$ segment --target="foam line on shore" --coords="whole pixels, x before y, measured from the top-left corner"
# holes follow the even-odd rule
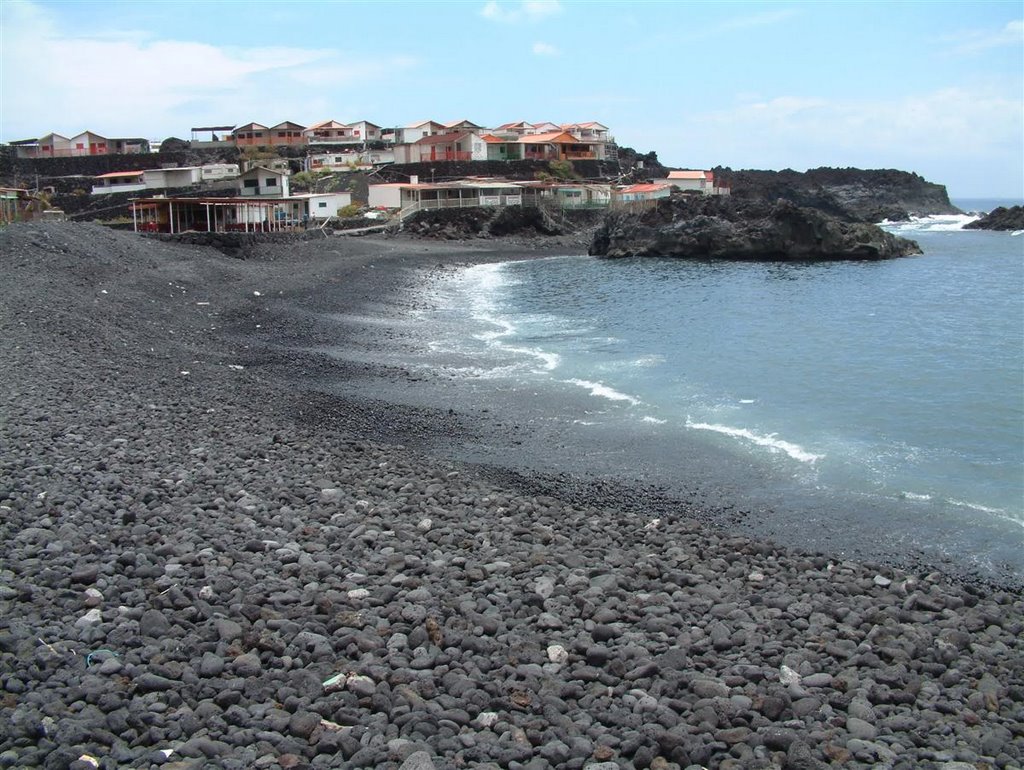
[[[688,417],[686,423],[686,428],[715,432],[735,438],[745,439],[756,445],[765,447],[775,451],[781,451],[793,459],[805,463],[812,464],[824,457],[824,455],[812,453],[797,444],[777,438],[776,434],[763,435],[747,429],[709,423],[694,422]]]

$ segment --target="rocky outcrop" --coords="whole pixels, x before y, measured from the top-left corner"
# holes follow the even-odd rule
[[[964,225],[964,229],[972,229],[1005,231],[1024,230],[1024,206],[1019,205],[1010,207],[999,207],[977,220]]]
[[[801,206],[816,208],[838,217],[857,222],[903,221],[915,216],[963,213],[949,201],[945,186],[929,182],[916,174],[892,169],[875,170],[824,168],[811,169],[806,172],[746,170],[734,171],[728,168],[716,168],[716,179],[730,186],[734,198],[753,199],[773,201],[782,198]]]
[[[607,216],[604,225],[596,232],[589,254],[610,257],[643,256],[668,256],[709,259],[785,261],[850,259],[859,260],[876,260],[922,253],[915,242],[895,236],[874,225],[847,221],[820,210],[797,205],[783,198],[773,202],[725,198],[674,196],[641,213],[613,212]]]

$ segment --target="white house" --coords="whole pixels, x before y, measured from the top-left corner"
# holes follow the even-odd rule
[[[94,177],[94,185],[91,194],[101,194],[117,192],[130,192],[151,189],[183,188],[199,184],[202,178],[202,169],[198,167],[177,167],[121,172],[112,172]]]
[[[623,206],[628,207],[633,204],[649,204],[663,198],[671,197],[671,188],[667,185],[659,183],[641,183],[611,191],[611,204],[612,208]]]
[[[300,202],[302,216],[312,220],[323,220],[337,215],[338,210],[350,205],[352,201],[351,192],[335,192],[331,193],[309,193],[292,195],[288,200]]]
[[[202,169],[198,167],[170,167],[172,168],[151,169],[144,172],[146,186],[151,189],[186,187],[198,184],[202,178]]]
[[[414,177],[407,183],[395,183],[368,185],[368,202],[371,207],[398,209],[408,213],[425,209],[458,208],[489,206],[522,206],[525,193],[533,193],[532,189],[520,184],[501,179],[466,179],[435,184],[421,183]]]
[[[235,177],[239,176],[240,172],[238,164],[231,164],[221,163],[219,164],[206,164],[201,167],[201,177],[203,181],[213,181]]]
[[[238,188],[241,195],[248,197],[289,197],[289,175],[281,171],[277,171],[260,166],[255,166],[240,176],[238,180]]]
[[[311,171],[323,170],[332,171],[367,170],[375,166],[394,162],[395,154],[393,150],[347,150],[342,152],[332,153],[318,153],[307,156],[305,163],[306,170]]]
[[[712,171],[700,170],[679,170],[670,171],[667,178],[658,181],[659,183],[674,187],[684,192],[695,192],[705,195],[729,195],[731,191],[729,187],[718,184]]]
[[[94,184],[91,191],[93,195],[123,192],[135,192],[148,189],[145,178],[145,171],[111,172],[93,177]]]
[[[446,133],[447,129],[441,124],[435,121],[427,120],[394,129],[390,132],[385,132],[382,138],[386,141],[390,141],[396,144],[410,144],[422,138],[436,134]]]

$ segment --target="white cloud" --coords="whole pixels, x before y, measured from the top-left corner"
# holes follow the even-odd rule
[[[137,32],[118,30],[94,37],[61,31],[47,10],[24,0],[4,0],[0,71],[0,131],[6,140],[42,135],[52,130],[65,134],[88,128],[109,136],[187,134],[190,125],[245,121],[318,120],[336,116],[309,113],[311,109],[328,109],[321,90],[328,87],[339,88],[415,65],[408,57],[385,57],[370,65],[363,60],[349,60],[334,50],[286,47],[221,47],[185,40],[157,40]],[[28,71],[19,63],[32,62]],[[275,93],[272,104],[266,94]]]
[[[562,9],[559,0],[521,0],[517,5],[503,4],[495,0],[489,0],[480,11],[480,15],[489,20],[504,23],[535,22],[560,13]]]
[[[541,41],[536,41],[532,47],[532,52],[538,56],[558,56],[560,53],[559,49],[552,45]]]
[[[945,38],[944,41],[953,44],[949,52],[955,55],[971,55],[995,48],[1007,46],[1024,44],[1024,20],[1012,20],[998,30],[969,30],[956,35]]]
[[[752,28],[773,25],[791,18],[797,14],[796,9],[786,8],[733,17],[716,25],[712,31],[716,33],[739,29]]]
[[[943,168],[970,168],[979,178],[986,174],[1001,190],[1021,185],[1023,123],[1020,96],[993,88],[949,88],[892,100],[850,101],[790,96],[739,102],[730,109],[684,116],[681,126],[667,129],[655,146],[668,158],[671,148],[685,148],[690,157],[672,161],[710,166],[718,164],[749,168],[805,168],[824,166],[892,167],[921,172],[932,169],[933,181],[943,182]]]

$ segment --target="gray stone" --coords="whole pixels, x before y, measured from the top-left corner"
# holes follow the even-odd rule
[[[144,611],[139,621],[139,632],[142,636],[156,639],[160,639],[168,635],[171,629],[171,623],[161,611],[154,609]]]
[[[426,751],[417,751],[409,755],[401,765],[399,770],[437,770],[430,754]]]
[[[698,697],[703,698],[728,697],[730,692],[730,688],[722,682],[717,680],[700,678],[690,682],[690,688]]]
[[[878,733],[876,728],[869,723],[856,717],[848,717],[846,724],[847,731],[855,738],[871,741],[877,737]]]
[[[251,677],[260,675],[262,672],[262,664],[258,655],[254,653],[245,653],[235,658],[231,664],[231,670],[236,676],[243,677]]]

